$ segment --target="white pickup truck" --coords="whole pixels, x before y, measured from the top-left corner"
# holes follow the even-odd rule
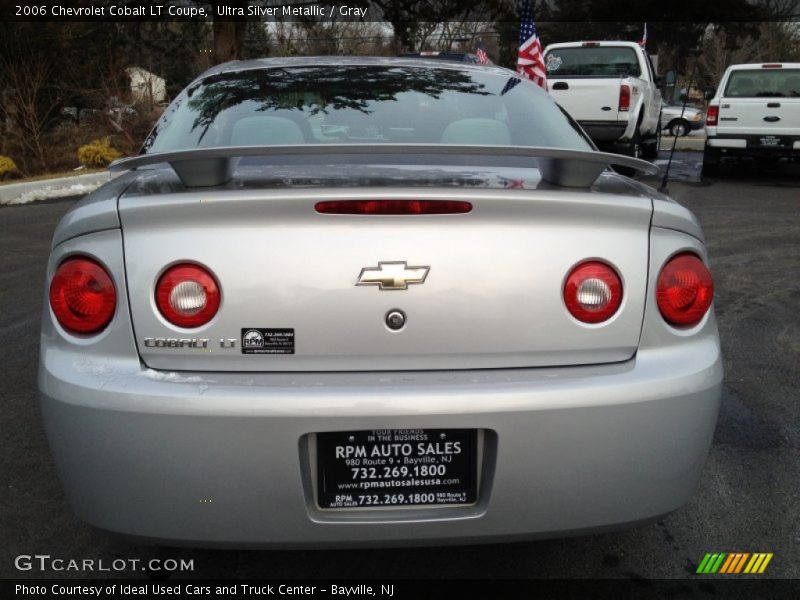
[[[617,41],[585,41],[553,44],[547,46],[544,53],[550,94],[583,128],[593,141],[599,146],[637,157],[657,157],[661,101],[660,83],[647,52],[638,43]]]
[[[721,159],[725,157],[777,157],[800,158],[800,63],[761,63],[732,65],[727,68],[707,109],[706,122],[707,137],[704,151],[703,174],[708,175],[718,174]]]

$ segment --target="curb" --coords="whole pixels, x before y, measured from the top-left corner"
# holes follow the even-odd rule
[[[705,136],[701,137],[691,137],[687,136],[678,139],[675,147],[676,151],[703,151],[706,139]],[[661,139],[660,150],[671,151],[674,137],[666,136]]]
[[[0,186],[0,205],[8,205],[23,204],[39,200],[87,194],[110,180],[111,176],[109,172],[94,173],[6,185]]]

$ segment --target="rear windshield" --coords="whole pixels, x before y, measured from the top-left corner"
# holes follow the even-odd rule
[[[737,70],[731,72],[724,93],[724,97],[800,97],[800,69],[781,69],[767,69]]]
[[[481,73],[436,67],[360,66],[268,68],[226,73],[209,77],[187,88],[167,110],[145,143],[143,151],[148,153],[209,147],[267,145],[411,143],[422,144],[515,145],[587,150],[592,147],[550,97],[534,84],[520,79],[513,74]]]
[[[557,78],[568,77],[615,77],[628,76],[637,77],[641,75],[641,71],[635,51],[629,47],[601,46],[603,47],[579,47],[559,48],[549,51],[546,56],[546,66],[548,76]]]

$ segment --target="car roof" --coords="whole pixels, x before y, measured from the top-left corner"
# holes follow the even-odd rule
[[[458,62],[462,62],[475,63],[479,61],[479,57],[475,54],[464,52],[434,51],[420,51],[422,52],[400,54],[399,57],[404,58],[423,58],[439,60],[450,60]]]
[[[728,70],[734,71],[735,70],[758,69],[764,68],[765,65],[782,65],[779,67],[773,67],[774,69],[785,68],[793,68],[795,69],[800,68],[800,63],[792,63],[788,62],[772,61],[773,62],[740,64],[729,65]]]
[[[327,67],[356,66],[413,67],[471,71],[478,73],[493,73],[506,77],[516,75],[514,71],[494,65],[486,65],[444,60],[434,61],[429,58],[401,57],[330,56],[310,56],[308,57],[283,57],[252,59],[239,61],[232,61],[215,66],[198,76],[195,81],[200,80],[217,74],[250,70],[279,68],[284,67]]]
[[[545,50],[561,48],[574,48],[583,47],[583,44],[595,44],[601,47],[607,46],[639,48],[640,46],[638,42],[634,42],[613,40],[600,41],[596,40],[582,40],[584,41],[566,42],[549,44]]]

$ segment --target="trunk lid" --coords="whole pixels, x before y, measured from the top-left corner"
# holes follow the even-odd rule
[[[627,360],[635,353],[640,335],[646,290],[651,202],[648,197],[579,191],[418,188],[322,188],[312,189],[216,189],[123,196],[120,200],[129,299],[138,350],[145,364],[156,369],[203,371],[338,371],[460,369],[594,364]],[[219,312],[208,324],[194,331],[172,327],[158,312],[154,299],[155,282],[168,266],[185,261],[200,263],[212,271],[220,284],[222,298]],[[602,259],[615,266],[625,285],[620,311],[605,325],[584,325],[571,318],[562,301],[563,282],[573,265],[587,259]],[[402,199],[466,200],[474,205],[471,213],[451,215],[371,216],[317,214],[314,203],[325,200]],[[428,267],[424,283],[410,284],[406,290],[380,290],[376,285],[356,286],[362,270],[401,260],[411,267]],[[251,330],[293,330],[293,354],[244,354],[241,337]],[[397,308],[408,317],[404,328],[393,332],[386,324],[386,314]]]

